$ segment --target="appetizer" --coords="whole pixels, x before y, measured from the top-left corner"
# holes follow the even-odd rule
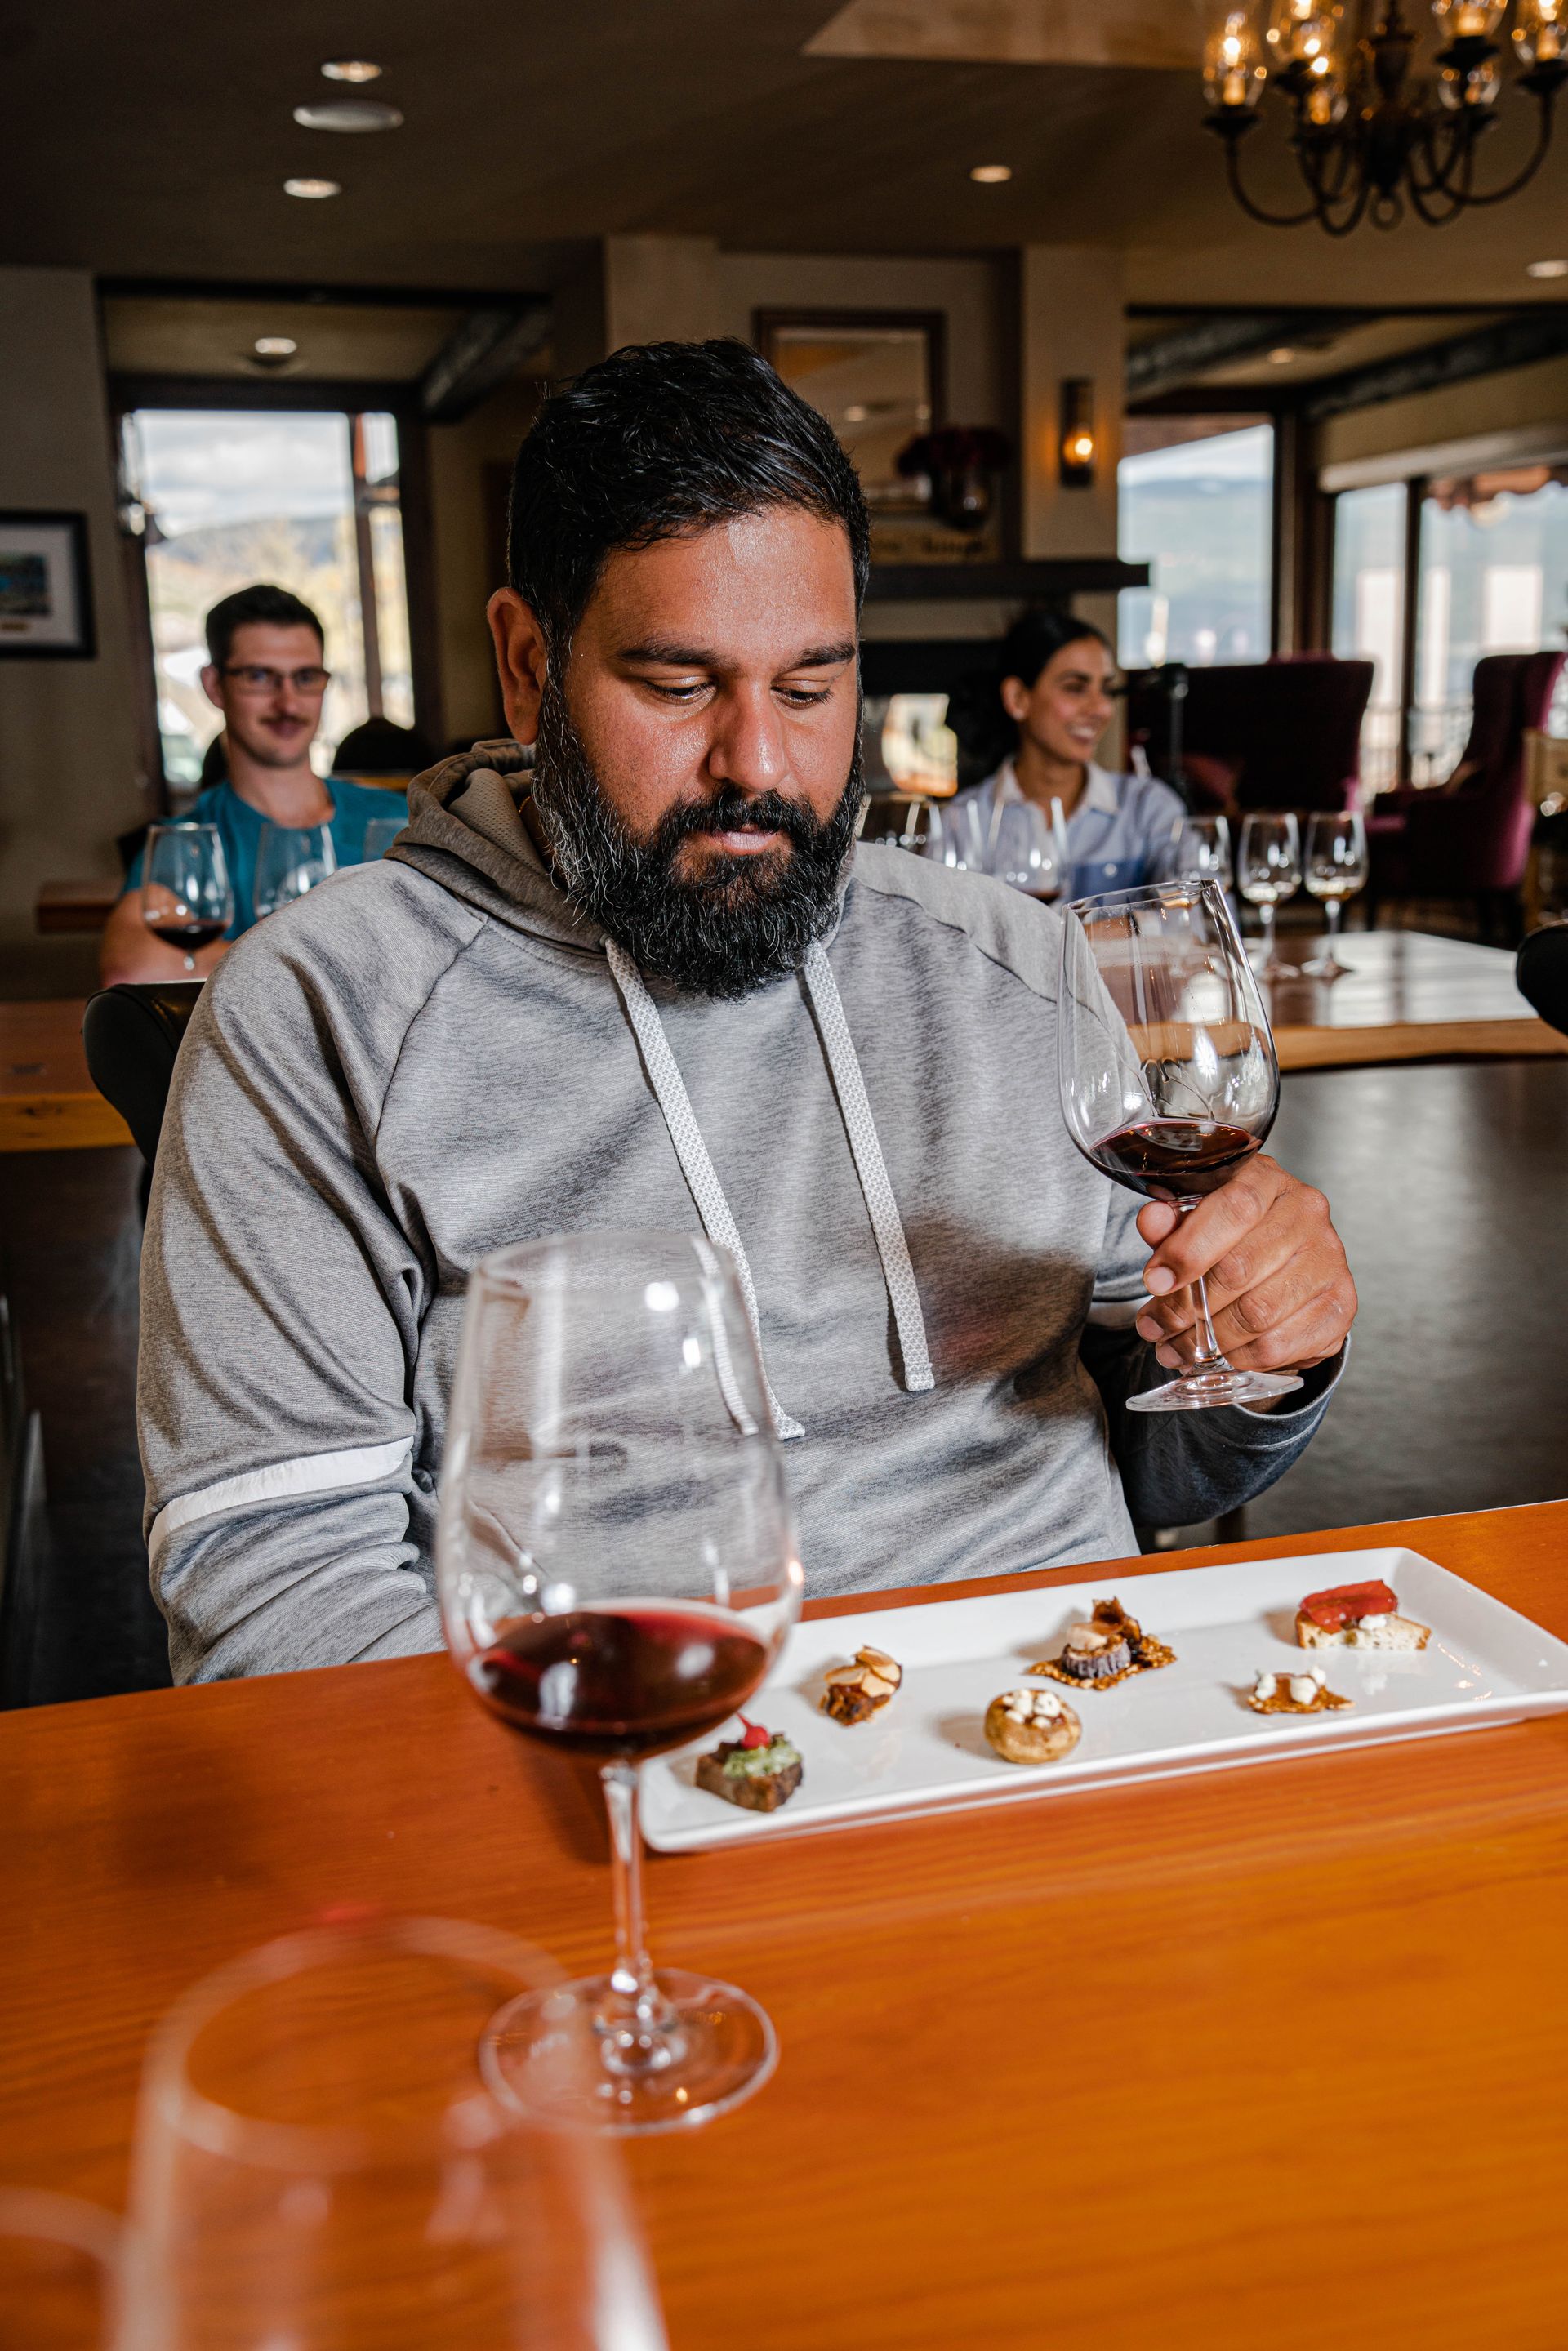
[[[1386,1583],[1377,1580],[1310,1593],[1301,1604],[1295,1618],[1296,1639],[1300,1646],[1311,1648],[1332,1646],[1413,1651],[1424,1649],[1429,1637],[1429,1628],[1398,1614],[1396,1595]]]
[[[1003,1693],[990,1703],[984,1720],[985,1735],[992,1749],[1005,1760],[1016,1764],[1031,1765],[1058,1761],[1074,1749],[1081,1736],[1081,1720],[1071,1707],[1052,1692],[1019,1687]]]
[[[848,1726],[863,1721],[890,1701],[901,1684],[903,1667],[884,1651],[862,1645],[852,1665],[830,1669],[825,1677],[827,1687],[821,1707],[833,1719]]]
[[[797,1792],[803,1776],[802,1758],[794,1744],[782,1733],[772,1733],[742,1717],[743,1735],[739,1740],[720,1741],[715,1750],[699,1757],[696,1766],[696,1784],[708,1792],[744,1808],[775,1813]]]
[[[1327,1689],[1322,1668],[1312,1668],[1308,1673],[1298,1675],[1260,1670],[1253,1689],[1247,1695],[1246,1703],[1256,1713],[1310,1713],[1347,1708],[1354,1702]]]
[[[1139,1672],[1156,1669],[1175,1662],[1175,1651],[1148,1634],[1113,1599],[1095,1602],[1091,1620],[1071,1625],[1059,1658],[1038,1662],[1029,1668],[1030,1673],[1067,1683],[1103,1689]]]

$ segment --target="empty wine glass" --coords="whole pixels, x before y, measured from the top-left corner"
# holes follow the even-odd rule
[[[662,2351],[665,2337],[614,2150],[584,2132],[540,2126],[496,2095],[482,2078],[478,2051],[492,2015],[522,1991],[548,1998],[557,1972],[538,1955],[495,1930],[444,1919],[372,1919],[307,1930],[250,1952],[186,1992],[156,2032],[146,2063],[136,2127],[123,2330],[116,2351]],[[567,2081],[591,2058],[566,2001],[546,2064]]]
[[[652,1968],[644,1945],[638,1761],[716,1732],[759,1687],[798,1612],[802,1582],[767,1384],[732,1260],[698,1233],[588,1231],[513,1247],[483,1260],[470,1280],[441,1486],[437,1575],[449,1650],[476,1698],[515,1731],[599,1763],[610,1822],[617,1944],[614,1969],[568,1988],[598,2050],[593,2077],[575,2107],[600,2128],[636,2133],[692,2124],[733,2105],[762,2085],[777,2059],[768,2019],[746,1994],[695,1972]],[[556,2032],[559,2001],[521,2000],[497,2020],[486,2049],[493,2077],[530,2111],[559,2102],[562,2085],[540,2066]]]
[[[185,971],[195,971],[194,955],[224,936],[235,919],[235,899],[218,828],[211,823],[184,822],[150,827],[144,852],[141,897],[142,915],[152,935],[183,952]]]
[[[1065,1123],[1074,1144],[1094,1166],[1145,1198],[1169,1202],[1185,1217],[1260,1149],[1272,1124],[1280,1097],[1278,1063],[1261,994],[1218,883],[1180,881],[1075,903],[1065,909],[1059,1028],[1060,1084]],[[1194,1282],[1195,1348],[1190,1367],[1176,1379],[1128,1399],[1134,1412],[1186,1410],[1270,1400],[1301,1387],[1298,1375],[1234,1368],[1217,1346],[1204,1280]]]
[[[1276,952],[1275,909],[1293,896],[1301,885],[1301,871],[1299,826],[1294,812],[1248,814],[1242,827],[1237,876],[1240,895],[1260,910],[1263,932],[1262,977],[1270,980],[1299,976],[1298,967],[1281,959]]]
[[[0,2187],[0,2346],[6,2351],[109,2351],[115,2335],[121,2243],[121,2225],[113,2214],[75,2198],[42,2190]]]
[[[980,872],[988,871],[988,847],[987,830],[978,803],[967,796],[949,800],[932,800],[923,853],[955,869]]]
[[[1055,903],[1067,886],[1069,862],[1060,801],[1053,799],[1050,816],[1036,803],[1027,799],[1005,803],[997,810],[992,823],[988,863],[992,874],[1042,903]]]
[[[1216,881],[1228,893],[1233,883],[1229,821],[1223,814],[1189,814],[1176,822],[1175,859],[1177,877]]]
[[[361,862],[377,862],[383,856],[408,825],[404,816],[373,817],[366,822]]]
[[[269,915],[309,892],[337,872],[337,855],[329,825],[297,828],[264,823],[257,853],[255,890],[256,911],[258,916]]]
[[[1306,974],[1329,980],[1344,976],[1349,967],[1339,961],[1337,954],[1342,910],[1345,902],[1365,886],[1369,868],[1364,820],[1359,812],[1313,813],[1309,821],[1303,876],[1307,892],[1323,905],[1327,928],[1322,952],[1301,967]]]

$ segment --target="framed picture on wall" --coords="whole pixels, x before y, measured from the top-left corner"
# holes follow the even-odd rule
[[[90,658],[95,653],[86,517],[82,513],[0,510],[0,656],[36,658]]]

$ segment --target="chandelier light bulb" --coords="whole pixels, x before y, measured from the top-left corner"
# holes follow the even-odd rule
[[[1565,54],[1565,20],[1568,16],[1568,0],[1520,0],[1512,34],[1517,55],[1527,69],[1538,64],[1555,65],[1563,61]]]
[[[1505,13],[1506,0],[1432,0],[1432,12],[1439,34],[1448,41],[1476,39],[1490,40],[1494,37]]]
[[[1236,113],[1257,107],[1266,75],[1250,15],[1245,8],[1229,9],[1206,45],[1204,66],[1205,93],[1210,107],[1222,112]]]

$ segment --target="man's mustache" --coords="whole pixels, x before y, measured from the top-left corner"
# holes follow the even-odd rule
[[[750,831],[782,833],[796,848],[810,849],[816,844],[823,827],[809,807],[775,791],[748,795],[733,784],[726,784],[714,795],[680,803],[666,812],[646,840],[645,847],[659,854],[670,854],[680,841],[695,833]]]

